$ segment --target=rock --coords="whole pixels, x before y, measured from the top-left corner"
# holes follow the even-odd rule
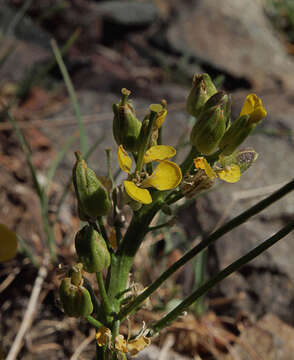
[[[294,89],[294,65],[282,45],[272,32],[272,28],[264,13],[262,3],[254,0],[228,0],[220,4],[218,0],[200,0],[183,3],[178,19],[173,21],[167,32],[168,41],[181,52],[187,54],[194,54],[203,61],[224,72],[240,79],[245,79],[255,88],[273,88],[280,84],[289,89]]]
[[[18,39],[14,38],[9,38],[7,37],[2,40],[0,52],[0,57],[4,56],[11,47],[12,51],[7,59],[0,69],[1,82],[17,82],[23,80],[24,78],[33,67],[36,64],[48,59],[50,55],[49,51],[33,43],[28,43]]]
[[[19,16],[21,11],[1,4],[0,11],[0,28],[5,36],[6,34],[9,38],[14,35],[17,38],[27,42],[35,44],[43,48],[51,49],[50,44],[50,35],[46,31],[35,24],[31,19],[31,18],[25,15],[18,21],[16,21],[17,17]]]
[[[144,28],[149,26],[157,19],[158,15],[158,10],[155,5],[150,2],[120,1],[103,1],[105,2],[100,2],[97,8],[109,22],[119,25],[123,27],[142,27]]]
[[[238,359],[243,360],[253,359],[280,360],[289,360],[293,359],[294,347],[294,329],[286,324],[274,315],[272,314],[267,314],[254,325],[249,328],[245,328],[241,333],[239,340],[239,344],[235,344],[232,349],[231,353],[221,358],[224,360],[232,360],[237,358],[233,354],[238,354]]]

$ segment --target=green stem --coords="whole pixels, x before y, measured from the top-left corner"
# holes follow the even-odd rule
[[[110,276],[108,289],[108,293],[111,304],[115,307],[115,311],[119,313],[121,300],[120,297],[126,288],[130,270],[133,263],[133,259],[149,229],[149,225],[156,213],[157,213],[164,203],[164,194],[161,192],[155,192],[153,198],[153,203],[149,205],[144,206],[134,215],[125,235],[115,255],[112,256],[112,260],[110,272]]]
[[[252,250],[225,268],[195,291],[173,310],[160,320],[158,321],[152,326],[151,331],[152,335],[156,334],[165,327],[167,326],[179,316],[192,304],[200,297],[206,293],[213,287],[218,283],[230,275],[238,270],[243,266],[254,259],[288,234],[294,229],[294,219],[286,226],[279,231],[274,235]]]
[[[181,165],[182,176],[184,177],[190,170],[193,164],[193,159],[198,156],[200,155],[200,154],[196,148],[192,146],[191,147],[190,151]]]
[[[83,286],[89,291],[91,298],[91,299],[93,306],[93,312],[96,316],[98,319],[98,321],[102,322],[104,325],[106,322],[106,320],[104,312],[100,305],[100,304],[97,298],[89,280],[85,277],[83,277]]]
[[[103,222],[103,219],[100,215],[98,218],[98,222],[101,233],[105,241],[108,241],[108,238],[106,230]]]
[[[112,311],[112,308],[108,297],[105,289],[103,276],[102,272],[97,272],[96,275],[98,285],[101,297],[102,306],[106,315],[106,317],[110,317],[108,316],[111,315]]]
[[[213,154],[206,156],[206,159],[210,165],[213,165],[215,162],[216,161],[218,160],[219,156],[222,152],[222,150],[219,150],[217,151]]]
[[[113,149],[109,148],[104,151],[106,151],[107,161],[108,177],[110,180],[113,186],[113,182],[112,167],[112,150]]]
[[[154,104],[150,105],[150,113],[149,120],[146,132],[143,137],[138,153],[138,155],[135,172],[141,172],[143,167],[144,161],[144,156],[150,142],[152,132],[154,124],[159,112],[162,111],[162,106],[158,104]]]
[[[180,189],[177,189],[173,191],[167,196],[166,200],[166,204],[169,205],[170,205],[176,202],[182,198],[183,196],[183,195]]]
[[[205,239],[202,241],[171,266],[141,294],[132,302],[122,309],[118,318],[121,320],[136,309],[143,302],[167,279],[180,268],[205,248],[213,243],[225,234],[247,221],[251,217],[257,214],[290,192],[294,189],[294,179],[274,193],[242,213],[225,224],[218,229]]]
[[[200,287],[204,282],[206,265],[207,255],[207,249],[201,251],[197,258],[195,260],[195,265],[194,263],[195,269],[195,287],[196,289]],[[204,297],[200,297],[196,302],[194,305],[194,310],[197,316],[199,316],[203,315],[206,310],[204,299]]]
[[[103,324],[101,323],[93,317],[89,315],[90,316],[85,317],[86,320],[93,326],[98,329],[99,328],[103,326]]]
[[[120,322],[119,320],[115,320],[113,324],[112,331],[112,343],[114,347],[115,345],[115,339],[119,334]]]

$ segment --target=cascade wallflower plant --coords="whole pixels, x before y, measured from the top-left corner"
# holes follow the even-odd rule
[[[241,175],[241,171],[239,166],[236,164],[227,164],[225,165],[222,157],[219,158],[219,163],[214,165],[213,168],[204,157],[198,157],[194,159],[194,164],[197,169],[201,169],[204,170],[207,176],[212,179],[217,177],[224,181],[231,183],[234,183],[240,180]]]
[[[134,200],[143,204],[149,204],[153,201],[150,192],[145,188],[153,187],[161,191],[173,189],[180,184],[182,177],[181,170],[177,164],[168,160],[176,154],[176,151],[173,147],[164,145],[151,146],[145,153],[144,158],[144,165],[153,162],[160,162],[150,176],[143,173],[136,176],[129,176],[130,179],[124,181],[124,187],[127,194]],[[131,173],[132,161],[121,144],[118,149],[117,156],[120,167],[123,171],[129,174]]]

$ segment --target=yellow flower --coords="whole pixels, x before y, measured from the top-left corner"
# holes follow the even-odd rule
[[[167,110],[165,109],[163,109],[158,115],[158,116],[155,121],[155,126],[158,130],[161,127],[164,122],[165,118],[167,114]]]
[[[17,249],[17,237],[15,233],[2,224],[0,224],[0,262],[4,262],[10,260],[16,255]]]
[[[261,99],[255,94],[249,94],[246,98],[241,111],[240,116],[246,115],[250,115],[249,121],[252,123],[257,123],[261,121],[264,117],[266,117],[267,113],[264,107],[263,107]]]
[[[135,356],[146,347],[150,345],[151,341],[150,338],[149,338],[145,336],[141,336],[136,339],[128,341],[127,346],[128,351],[130,354],[130,356]]]
[[[124,353],[127,353],[128,351],[127,347],[127,343],[123,336],[123,335],[120,334],[116,336],[115,341],[115,349]]]
[[[161,191],[173,189],[178,186],[182,178],[181,170],[177,164],[168,160],[176,154],[176,150],[172,146],[158,145],[149,148],[146,152],[144,158],[144,164],[156,161],[159,163],[151,175],[143,179],[137,179],[136,182],[128,180],[124,181],[125,192],[134,200],[143,204],[149,204],[153,201],[150,192],[145,188],[153,187]],[[122,146],[119,146],[117,155],[119,164],[123,171],[129,173],[131,172],[132,161]]]
[[[135,356],[146,347],[150,345],[151,341],[150,339],[145,336],[140,336],[136,339],[130,340],[128,342],[124,339],[123,335],[119,334],[115,339],[115,349],[121,352],[125,353],[129,353],[131,357]]]
[[[102,326],[97,330],[96,337],[97,342],[98,346],[103,347],[101,346],[107,345],[111,343],[111,335],[112,337],[111,331],[110,329],[104,326]]]
[[[241,174],[240,168],[237,164],[233,164],[219,167],[215,165],[213,169],[204,157],[198,157],[194,159],[194,164],[197,169],[203,169],[208,177],[210,178],[214,178],[218,177],[222,180],[230,183],[234,183],[240,180]]]

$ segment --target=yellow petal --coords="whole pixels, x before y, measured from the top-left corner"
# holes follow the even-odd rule
[[[176,154],[176,150],[173,147],[164,145],[157,145],[149,148],[146,152],[144,158],[144,162],[147,163],[154,161],[159,161],[166,160],[171,158]]]
[[[136,185],[131,181],[124,181],[124,186],[127,193],[131,198],[143,204],[149,204],[152,202],[152,198],[148,190],[144,189],[142,189]]]
[[[216,174],[210,165],[204,157],[198,157],[194,159],[194,164],[197,169],[201,169],[205,171],[206,175],[210,178],[214,178],[218,176]]]
[[[125,150],[121,144],[118,148],[117,154],[118,162],[120,166],[121,170],[127,173],[130,173],[132,164],[132,161]]]
[[[134,340],[130,340],[127,345],[128,351],[129,352],[131,356],[135,356],[146,347],[150,345],[151,341],[150,339],[144,336],[142,336]]]
[[[108,344],[111,340],[111,331],[109,328],[102,326],[97,331],[96,336],[96,340],[99,347],[100,345],[100,347]]]
[[[167,110],[165,109],[161,111],[155,121],[155,126],[159,129],[162,125],[164,122],[165,118],[167,114]]]
[[[17,247],[17,237],[15,233],[2,224],[0,224],[0,262],[4,262],[10,260],[16,255]]]
[[[253,123],[257,123],[263,119],[267,114],[267,113],[264,107],[263,107],[261,99],[255,94],[249,94],[246,98],[241,111],[240,116],[247,115],[251,116],[250,117],[250,121]]]
[[[162,161],[156,168],[153,172],[151,176],[146,179],[142,182],[142,187],[149,187],[151,186],[157,189],[162,191],[172,189],[178,186],[181,181],[182,177],[181,169],[179,167],[176,163],[169,161]]]
[[[127,353],[128,351],[126,343],[126,341],[123,336],[123,335],[120,334],[116,336],[115,341],[115,349],[124,353]]]
[[[234,165],[229,166],[226,168],[217,172],[219,178],[227,182],[232,183],[239,181],[241,174],[240,167],[236,164],[232,164]]]

